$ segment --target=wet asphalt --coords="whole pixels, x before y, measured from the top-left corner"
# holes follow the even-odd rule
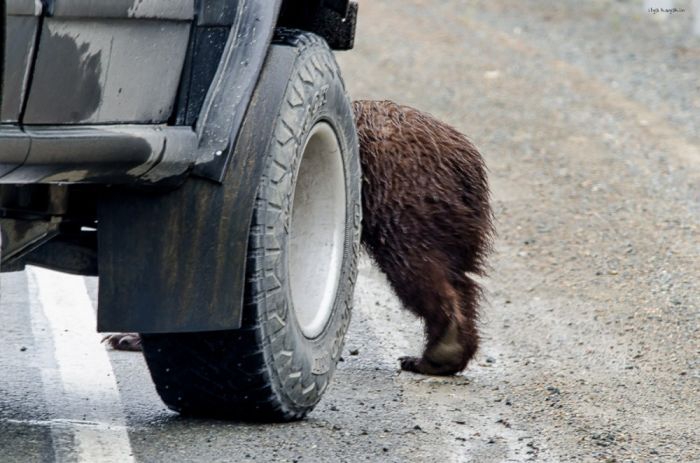
[[[484,340],[478,357],[462,375],[437,379],[398,372],[397,356],[421,352],[421,324],[401,310],[380,272],[362,259],[352,323],[340,365],[322,402],[303,422],[279,425],[256,425],[180,418],[160,404],[140,354],[107,351],[91,328],[97,280],[32,270],[2,275],[0,374],[0,461],[271,461],[484,462],[519,461],[690,462],[700,460],[700,142],[700,38],[691,36],[690,1],[674,3],[686,11],[667,16],[649,13],[636,1],[548,2],[387,0],[361,3],[356,50],[338,54],[351,98],[391,99],[431,112],[468,134],[483,152],[489,166],[499,233],[481,319]]]

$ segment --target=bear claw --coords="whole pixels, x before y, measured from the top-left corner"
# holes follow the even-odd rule
[[[408,356],[404,356],[399,358],[400,366],[402,370],[412,372],[419,373],[420,371],[419,366],[421,359],[417,357]]]
[[[133,333],[120,333],[105,336],[102,340],[102,342],[106,342],[112,349],[126,351],[142,351],[140,335]]]

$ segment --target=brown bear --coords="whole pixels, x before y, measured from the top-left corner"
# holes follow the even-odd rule
[[[482,289],[468,274],[483,275],[494,232],[485,165],[479,152],[468,139],[451,127],[420,111],[388,101],[357,101],[353,103],[359,140],[363,180],[362,186],[363,214],[362,243],[386,276],[403,305],[425,321],[427,344],[422,357],[405,357],[400,359],[402,369],[426,374],[445,375],[462,371],[478,347],[477,311]]]
[[[479,343],[477,313],[482,291],[470,275],[483,275],[486,267],[485,260],[491,248],[494,231],[485,164],[480,154],[468,139],[452,127],[418,110],[388,101],[355,101],[353,105],[359,142],[362,171],[362,198],[363,204],[362,243],[387,278],[404,307],[424,319],[427,341],[422,357],[401,357],[401,369],[431,375],[449,375],[463,370],[476,351]],[[140,341],[137,335],[115,335],[105,338],[114,348],[132,350],[140,349]]]

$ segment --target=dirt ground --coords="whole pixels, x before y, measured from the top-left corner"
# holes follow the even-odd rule
[[[664,18],[654,17],[635,1],[553,2],[395,0],[362,3],[356,50],[340,57],[352,98],[392,99],[431,112],[467,133],[483,151],[490,169],[499,236],[487,285],[490,303],[483,309],[482,324],[486,337],[477,365],[465,372],[466,390],[453,381],[420,398],[419,414],[444,413],[443,406],[494,420],[486,433],[483,424],[468,430],[481,435],[486,445],[472,444],[464,457],[476,461],[524,460],[559,461],[700,461],[700,138],[700,39],[690,35],[690,4],[675,3],[687,12]],[[440,433],[459,439],[447,415]]]

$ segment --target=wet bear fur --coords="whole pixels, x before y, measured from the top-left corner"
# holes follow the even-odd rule
[[[455,129],[423,112],[388,101],[354,101],[353,106],[356,122],[362,171],[362,198],[363,214],[362,243],[377,265],[383,271],[403,306],[424,320],[427,341],[422,357],[401,357],[401,369],[431,375],[449,375],[463,370],[478,348],[479,338],[477,321],[482,289],[469,275],[484,275],[494,233],[486,168],[479,152],[469,140]],[[124,350],[140,350],[140,338],[133,334],[120,334],[105,338],[114,348]]]
[[[479,341],[477,319],[482,290],[469,275],[484,275],[494,233],[486,168],[479,152],[469,140],[455,129],[425,113],[388,101],[355,101],[353,105],[358,135],[363,176],[362,183],[363,218],[362,243],[378,266],[383,271],[403,306],[424,320],[427,342],[422,357],[404,357],[400,359],[402,369],[425,374],[446,375],[461,371],[475,354]]]

